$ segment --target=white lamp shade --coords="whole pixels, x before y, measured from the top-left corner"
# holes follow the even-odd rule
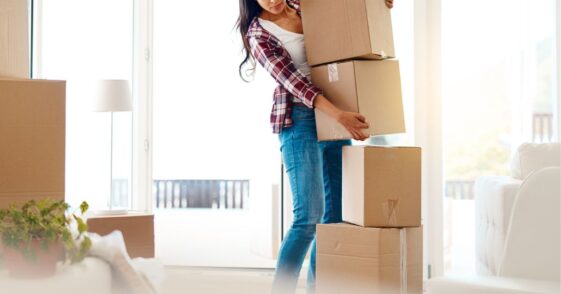
[[[102,80],[97,83],[94,93],[94,111],[101,112],[109,112],[132,111],[131,91],[127,80]]]

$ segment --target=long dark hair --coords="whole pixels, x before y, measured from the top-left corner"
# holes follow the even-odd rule
[[[240,11],[238,19],[236,23],[236,27],[239,31],[243,42],[242,52],[246,55],[242,61],[239,66],[239,74],[242,80],[246,82],[250,81],[249,77],[252,77],[255,71],[256,64],[254,59],[252,55],[251,55],[249,43],[246,37],[250,25],[253,19],[261,13],[262,9],[257,0],[239,0],[239,9]],[[249,68],[245,70],[245,68],[249,62],[251,64]]]

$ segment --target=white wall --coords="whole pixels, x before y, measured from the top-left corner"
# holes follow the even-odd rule
[[[555,133],[556,135],[556,140],[561,140],[561,2],[557,0],[556,4],[557,8],[556,19],[556,25],[557,31],[556,44],[557,44],[556,48],[557,56],[556,54],[557,64],[557,68],[556,72],[557,78],[557,101],[556,99],[557,109],[556,117],[557,123],[557,128]]]
[[[427,276],[427,265],[431,264],[431,277],[443,275],[443,161],[442,138],[442,124],[441,73],[441,39],[440,26],[441,18],[440,13],[441,0],[415,0],[415,39],[414,43],[415,49],[415,138],[415,145],[420,146],[422,150],[422,221],[424,229],[424,256],[425,280]]]

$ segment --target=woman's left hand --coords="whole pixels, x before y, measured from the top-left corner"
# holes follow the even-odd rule
[[[391,9],[392,7],[393,9],[393,2],[395,1],[391,0],[385,0],[385,3],[387,7]]]

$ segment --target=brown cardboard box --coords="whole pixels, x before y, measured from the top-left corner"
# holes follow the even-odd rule
[[[363,133],[371,135],[379,135],[405,132],[405,128],[401,90],[399,64],[397,60],[384,60],[382,61],[351,61],[326,65],[312,68],[311,73],[313,83],[323,90],[324,95],[336,106],[343,110],[357,112],[365,116],[370,125],[370,129],[364,129]],[[350,139],[351,135],[341,124],[323,112],[316,110],[316,123],[318,140],[322,141],[327,140]]]
[[[352,146],[345,146],[343,150],[342,195],[342,212],[344,221],[367,227],[416,227],[421,225],[421,149],[417,147]]]
[[[62,81],[0,79],[0,208],[6,208],[11,203],[21,203],[31,199],[39,199],[47,197],[58,200],[64,200],[65,190],[65,103],[66,83]]]
[[[340,223],[338,224],[322,224],[317,226],[316,286],[318,293],[327,294],[344,294],[351,293],[356,294],[367,293],[392,294],[399,293],[422,294],[422,227],[400,229],[392,228],[366,228],[348,224]]]
[[[154,214],[132,212],[125,215],[98,215],[89,217],[87,223],[89,232],[93,232],[103,236],[108,234],[116,230],[120,230],[123,235],[129,256],[132,258],[138,257],[151,258],[155,256],[154,227]]]
[[[308,62],[311,66],[349,59],[379,59],[389,57],[395,57],[390,9],[386,7],[384,0],[301,0],[303,29],[305,36],[305,44]]]
[[[20,78],[29,78],[29,73],[28,18],[28,1],[14,0],[2,0],[0,3],[0,76]]]

